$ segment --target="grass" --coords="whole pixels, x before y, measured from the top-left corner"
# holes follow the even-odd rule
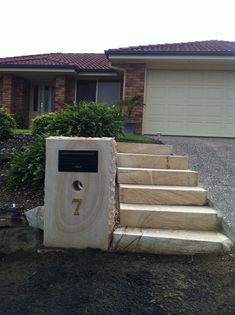
[[[119,134],[116,138],[117,141],[124,142],[131,142],[148,143],[161,143],[161,142],[157,140],[147,136],[138,135],[134,134]]]
[[[31,130],[29,129],[14,129],[14,134],[31,134]]]

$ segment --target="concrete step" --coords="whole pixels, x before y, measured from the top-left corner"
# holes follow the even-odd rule
[[[147,204],[164,205],[205,205],[207,202],[207,193],[204,189],[199,187],[179,186],[167,186],[145,185],[121,184],[119,186],[119,198],[121,203]]]
[[[209,207],[205,206],[176,206],[156,205],[134,204],[130,204],[120,203],[120,220],[121,226],[125,227],[146,228],[160,229],[195,230],[202,230],[206,231],[215,230],[217,226],[217,211]]]
[[[112,249],[114,250],[112,251],[160,254],[174,254],[178,255],[183,254],[189,255],[206,253],[207,254],[213,253],[216,254],[221,254],[230,251],[233,245],[231,240],[223,234],[216,232],[214,232],[179,230],[144,229],[134,228],[119,228],[114,231]]]
[[[173,148],[171,145],[151,144],[133,143],[121,142],[117,142],[117,152],[124,153],[130,153],[149,154],[164,155],[168,155],[172,154]]]
[[[188,167],[188,157],[181,156],[167,155],[158,155],[144,154],[122,153],[118,153],[117,156],[117,165],[120,167],[146,168],[165,169],[187,169]]]
[[[190,170],[178,170],[162,169],[130,168],[118,167],[118,182],[119,184],[123,183],[128,184],[147,184],[158,185],[191,186],[197,186],[198,182],[198,173]]]

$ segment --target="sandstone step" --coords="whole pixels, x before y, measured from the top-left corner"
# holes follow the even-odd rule
[[[208,254],[212,253],[219,254],[230,251],[233,245],[232,241],[227,237],[225,235],[218,232],[214,232],[179,230],[142,229],[135,228],[119,228],[114,231],[112,247],[113,251],[142,253],[163,254],[184,254],[189,255],[206,253]]]
[[[151,144],[133,143],[121,142],[117,142],[117,152],[126,153],[132,153],[149,154],[164,155],[168,155],[172,154],[173,148],[171,145]]]
[[[134,204],[130,204],[120,203],[120,222],[121,226],[125,227],[148,228],[162,229],[203,230],[207,231],[216,229],[217,224],[217,211],[209,207],[205,206],[177,206],[155,205]]]
[[[119,186],[119,198],[121,203],[147,204],[164,205],[205,205],[207,202],[207,193],[204,189],[199,187],[177,186],[167,186],[145,185],[121,184]]]
[[[118,167],[118,183],[133,184],[152,184],[159,185],[192,186],[196,186],[198,183],[198,173],[190,170],[180,170],[160,169],[132,168]]]
[[[147,168],[166,169],[187,169],[188,167],[188,157],[183,156],[165,155],[158,155],[144,154],[122,153],[118,153],[117,156],[117,165],[121,167]]]

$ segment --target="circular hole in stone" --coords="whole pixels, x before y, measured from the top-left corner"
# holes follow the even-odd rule
[[[81,181],[77,180],[75,181],[74,181],[72,185],[74,190],[79,191],[81,191],[83,189],[83,185]]]

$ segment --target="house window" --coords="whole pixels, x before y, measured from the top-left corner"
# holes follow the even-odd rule
[[[116,100],[120,99],[120,82],[116,81],[111,82],[99,81],[98,84],[98,88],[97,103],[105,103],[109,105],[110,107]]]
[[[77,102],[84,101],[92,101],[98,103],[105,103],[110,106],[117,100],[120,99],[120,93],[121,85],[120,81],[114,81],[94,80],[78,80],[77,85]]]
[[[77,102],[84,101],[91,101],[96,102],[96,87],[97,81],[95,80],[78,80],[77,87]]]
[[[44,100],[43,104],[44,108],[44,112],[48,112],[49,108],[50,93],[50,89],[49,86],[45,86],[44,89]]]

